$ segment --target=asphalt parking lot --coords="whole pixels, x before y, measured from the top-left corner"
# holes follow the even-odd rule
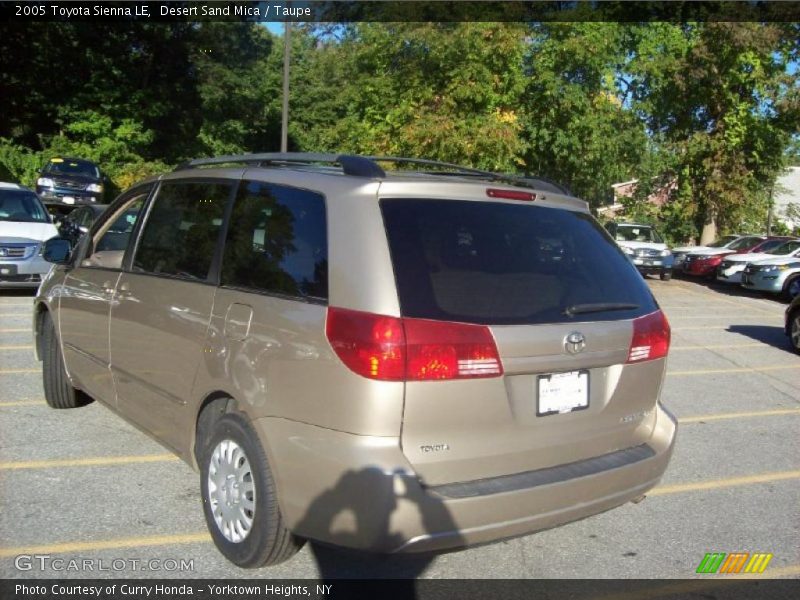
[[[763,552],[775,555],[763,576],[800,578],[800,356],[795,355],[782,331],[783,304],[773,299],[684,280],[647,280],[672,324],[673,337],[662,401],[680,420],[679,438],[673,460],[662,483],[644,500],[567,526],[503,542],[432,557],[404,558],[368,558],[339,551],[307,548],[289,562],[255,572],[241,570],[226,562],[209,540],[201,511],[198,475],[150,439],[97,403],[70,411],[53,411],[44,404],[40,368],[32,353],[30,310],[32,293],[0,292],[0,577],[238,577],[303,578],[321,575],[453,578],[691,578],[706,552]],[[125,568],[98,572],[58,570],[18,561],[17,556],[35,554],[65,559],[103,558]],[[155,560],[159,570],[141,570],[142,563]],[[187,570],[167,570],[183,561]]]

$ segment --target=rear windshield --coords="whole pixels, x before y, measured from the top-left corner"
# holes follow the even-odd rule
[[[54,159],[45,166],[45,172],[53,174],[77,175],[95,178],[100,178],[99,169],[91,162],[81,160],[59,159]]]
[[[50,222],[48,214],[35,194],[29,191],[21,190],[0,190],[0,221],[23,222],[34,222],[45,223]]]
[[[561,322],[628,319],[652,312],[658,308],[648,287],[628,259],[598,223],[588,214],[537,206],[453,200],[383,199],[381,206],[395,272],[402,315],[410,317],[489,324],[534,324]],[[614,310],[602,309],[607,304],[616,305]]]

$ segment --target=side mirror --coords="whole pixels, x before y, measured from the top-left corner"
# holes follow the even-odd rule
[[[69,259],[71,251],[71,242],[65,238],[55,237],[48,240],[44,243],[43,254],[43,258],[48,262],[56,264],[66,264]]]

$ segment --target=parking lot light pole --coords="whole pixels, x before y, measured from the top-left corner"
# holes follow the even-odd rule
[[[283,75],[282,112],[281,144],[280,149],[281,152],[288,152],[288,121],[289,99],[289,84],[290,58],[291,54],[290,50],[291,22],[287,20],[284,25],[284,50]]]

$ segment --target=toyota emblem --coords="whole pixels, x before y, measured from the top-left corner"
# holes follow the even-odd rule
[[[564,345],[568,353],[573,354],[578,354],[584,350],[586,343],[585,336],[579,332],[571,332],[565,339]]]

